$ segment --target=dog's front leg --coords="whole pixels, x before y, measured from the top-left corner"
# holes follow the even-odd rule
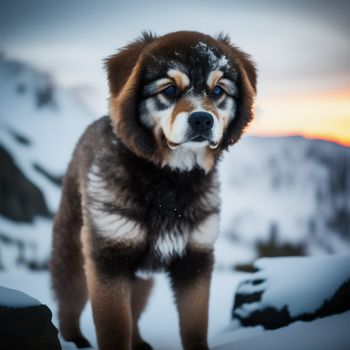
[[[130,304],[130,282],[124,278],[115,278],[114,280],[108,281],[96,280],[97,284],[93,281],[88,282],[88,288],[92,306],[93,315],[99,348],[99,350],[131,350],[132,328],[132,320]]]
[[[132,342],[132,314],[130,301],[131,299],[131,282],[130,277],[122,274],[117,274],[114,276],[109,276],[102,273],[98,270],[95,262],[91,257],[91,251],[89,248],[88,239],[85,235],[84,245],[85,265],[85,269],[87,281],[88,292],[91,303],[97,338],[98,346],[99,350],[131,350]]]
[[[198,250],[190,249],[184,257],[172,265],[169,271],[176,300],[179,316],[181,337],[183,346],[185,350],[209,350],[207,342],[208,315],[209,294],[211,275],[213,264],[213,252],[210,250]]]

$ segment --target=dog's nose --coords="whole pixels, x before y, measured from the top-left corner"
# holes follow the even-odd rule
[[[188,121],[193,131],[198,132],[205,132],[210,130],[213,126],[214,121],[213,117],[210,113],[204,112],[193,112],[189,117]]]

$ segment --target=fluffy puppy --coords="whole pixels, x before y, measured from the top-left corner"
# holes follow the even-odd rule
[[[217,180],[216,164],[222,152],[237,141],[253,116],[253,102],[256,91],[256,72],[249,56],[231,44],[227,36],[214,38],[197,32],[182,31],[158,37],[146,34],[107,59],[106,64],[110,90],[110,115],[98,120],[88,127],[78,143],[64,179],[61,202],[54,224],[51,268],[52,284],[58,303],[60,329],[64,338],[75,342],[79,348],[90,345],[80,331],[79,318],[88,296],[91,301],[99,348],[103,350],[120,349],[152,349],[141,337],[137,323],[151,290],[152,281],[138,276],[143,272],[164,271],[169,275],[179,314],[181,339],[185,349],[208,349],[207,338],[209,289],[213,262],[213,246],[219,230],[219,190]]]

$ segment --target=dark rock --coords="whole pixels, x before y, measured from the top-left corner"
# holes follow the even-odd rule
[[[268,257],[289,256],[302,256],[306,255],[306,251],[305,247],[303,243],[298,243],[282,242],[278,241],[279,231],[277,223],[272,223],[270,227],[270,232],[268,238],[265,240],[258,241],[256,244],[257,255],[260,257]]]
[[[45,201],[42,191],[25,176],[15,163],[11,155],[0,144],[0,162],[1,166],[0,177],[0,214],[13,221],[31,223],[36,216],[40,216],[50,218],[52,215],[49,210]]]
[[[29,304],[29,306],[24,305],[11,307],[7,302],[6,305],[2,307],[1,292],[4,288],[0,288],[0,350],[61,350],[61,346],[58,337],[58,331],[51,322],[52,314],[49,308],[45,305],[40,304],[36,305]],[[15,294],[19,292],[5,288],[6,292],[11,291]]]
[[[36,93],[36,104],[38,108],[48,107],[53,108],[53,109],[58,107],[57,106],[54,96],[54,88],[52,85],[48,84],[47,85],[37,88]]]
[[[31,143],[30,139],[14,130],[10,130],[11,133],[15,140],[20,144],[27,146],[31,145]]]
[[[44,176],[50,181],[59,187],[61,186],[63,180],[63,176],[56,176],[51,173],[48,171],[42,166],[40,164],[34,163],[33,165],[34,169]]]

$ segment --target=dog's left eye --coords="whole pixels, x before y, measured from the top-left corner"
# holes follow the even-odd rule
[[[168,96],[172,96],[176,95],[177,91],[177,87],[175,85],[171,85],[169,86],[162,91],[162,92]]]
[[[217,97],[221,95],[222,95],[222,94],[224,91],[222,87],[218,85],[216,85],[213,90],[212,93],[213,95]]]

